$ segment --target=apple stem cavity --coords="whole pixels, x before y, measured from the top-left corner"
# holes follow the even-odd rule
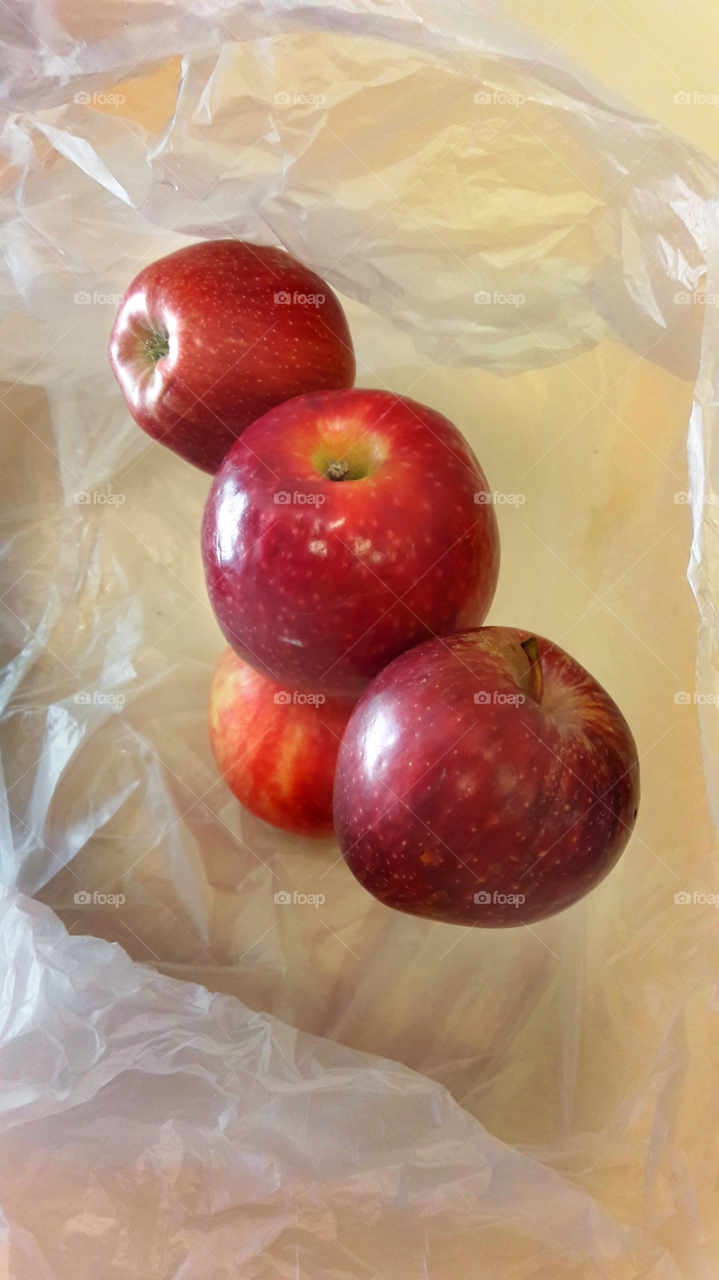
[[[156,330],[151,332],[145,343],[145,349],[153,365],[155,365],[161,358],[166,357],[169,353],[169,335],[164,331]]]
[[[327,477],[334,481],[342,481],[346,476],[350,469],[349,463],[345,461],[335,460],[330,463],[327,472]]]
[[[529,691],[536,702],[541,703],[543,692],[543,675],[537,640],[534,636],[530,638],[520,644],[530,663],[529,673],[530,679]]]

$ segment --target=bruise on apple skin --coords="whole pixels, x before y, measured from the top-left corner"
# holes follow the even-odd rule
[[[389,907],[447,922],[502,928],[541,919],[572,904],[599,883],[617,861],[631,834],[638,806],[639,778],[636,748],[626,721],[608,694],[571,656],[549,641],[515,629],[487,627],[424,644],[401,656],[378,676],[360,700],[348,726],[338,760],[334,806],[337,833],[346,861],[361,884]],[[531,674],[531,657],[521,644],[534,637],[543,681]]]

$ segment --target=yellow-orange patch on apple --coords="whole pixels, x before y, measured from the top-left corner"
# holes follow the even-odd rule
[[[356,701],[288,689],[250,668],[229,647],[220,659],[212,681],[209,704],[209,736],[214,757],[229,788],[248,810],[272,825],[299,835],[321,838],[333,835],[332,798],[335,767],[341,737]]]

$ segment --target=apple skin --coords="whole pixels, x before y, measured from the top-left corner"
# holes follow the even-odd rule
[[[281,250],[232,240],[213,240],[185,247],[149,265],[135,278],[124,297],[110,338],[109,359],[133,418],[146,433],[204,471],[214,474],[231,446],[250,423],[276,405],[305,392],[351,387],[355,376],[355,360],[348,324],[338,299],[321,278]],[[322,296],[325,300],[319,305],[275,302],[276,293]]]
[[[302,396],[282,405],[252,424],[228,454],[211,487],[203,519],[202,544],[206,581],[212,607],[228,642],[245,661],[289,687],[356,697],[387,663],[414,644],[483,621],[494,595],[499,565],[499,535],[492,505],[474,502],[476,493],[488,491],[486,478],[463,436],[448,420],[427,407],[384,391],[355,389]],[[351,467],[345,479],[332,480],[327,473],[331,461]]]
[[[208,717],[210,742],[215,760],[229,788],[245,808],[268,823],[301,836],[324,838],[333,835],[332,796],[335,765],[340,740],[356,701],[328,698],[322,703],[275,702],[275,695],[285,692],[281,686],[245,665],[229,647],[220,658],[211,685]]]
[[[335,828],[345,860],[358,881],[383,904],[414,915],[467,926],[505,927],[538,921],[568,907],[595,887],[615,865],[631,835],[639,800],[639,772],[636,748],[630,729],[612,698],[578,662],[551,641],[516,628],[486,627],[426,643],[397,658],[370,685],[358,703],[344,735],[337,763],[334,800]],[[521,644],[535,638],[538,660],[534,666]],[[535,675],[543,685],[539,703],[531,690]],[[474,902],[478,892],[490,895],[490,902]],[[514,895],[515,900],[497,901],[494,894]],[[481,693],[490,700],[475,704],[474,696]]]

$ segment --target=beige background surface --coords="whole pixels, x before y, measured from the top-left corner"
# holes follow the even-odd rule
[[[719,45],[719,9],[705,0],[693,0],[686,4],[671,0],[571,0],[506,0],[504,7],[518,19],[542,34],[557,48],[576,59],[613,90],[635,103],[669,129],[714,156],[719,156],[719,107],[705,103],[675,103],[674,94],[681,92],[715,95],[719,102],[719,73],[715,51]]]

